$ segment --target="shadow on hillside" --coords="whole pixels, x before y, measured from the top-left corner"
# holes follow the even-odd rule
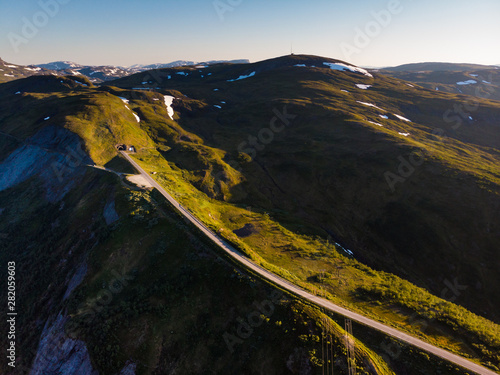
[[[139,172],[124,158],[120,155],[116,155],[114,158],[104,165],[105,168],[121,173],[130,174],[139,174]]]

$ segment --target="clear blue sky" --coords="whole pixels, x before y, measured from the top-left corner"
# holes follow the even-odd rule
[[[485,64],[500,64],[500,0],[342,0],[174,0],[0,0],[0,57],[9,62],[20,64],[30,64],[61,60],[69,60],[84,64],[100,65],[111,64],[124,66],[177,60],[248,59],[256,61],[290,53],[291,42],[295,53],[314,54],[345,60],[362,66],[389,66],[412,62],[434,61],[465,62]],[[400,4],[388,23],[380,26],[372,12],[387,11],[390,1]],[[58,10],[46,16],[41,3],[64,3]],[[22,31],[25,21],[33,22],[35,17],[36,36]],[[357,30],[365,30],[368,26],[371,33],[367,40],[356,43]],[[14,39],[17,49],[13,47],[11,39],[18,37],[23,39]]]

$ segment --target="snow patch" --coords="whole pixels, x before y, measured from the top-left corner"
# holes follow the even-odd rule
[[[378,115],[382,118],[384,119],[388,119],[390,118],[386,115]]]
[[[350,250],[344,247],[337,242],[335,242],[335,246],[341,248],[343,251],[352,256],[354,256],[353,252]]]
[[[12,65],[7,65],[7,64],[4,66],[11,68],[18,68],[18,66]]]
[[[104,209],[103,214],[105,221],[108,226],[114,223],[119,220],[119,216],[117,212],[116,211],[115,205],[115,201],[116,200],[112,199],[105,205]]]
[[[395,116],[399,119],[403,121],[410,122],[412,121],[402,116],[395,114],[393,115]]]
[[[293,66],[297,67],[306,67],[306,65],[304,64],[297,64]]]
[[[410,135],[410,133],[403,133],[399,132],[398,134],[406,137]]]
[[[14,94],[17,95],[22,94],[20,93],[22,92],[18,91]]]
[[[372,87],[371,85],[361,84],[356,84],[355,86],[359,88],[360,89],[366,90],[370,88],[371,87]]]
[[[218,105],[215,105],[213,106],[219,109],[223,108],[222,107]]]
[[[173,115],[174,117],[174,111],[172,107],[171,108],[174,98],[175,100],[175,97],[167,95],[165,95],[164,98],[164,102],[167,108],[167,111],[169,116],[171,120],[174,120]]]
[[[484,80],[481,82],[488,84],[490,84],[491,86],[492,83]]]
[[[477,81],[475,80],[469,80],[465,81],[457,82],[457,85],[464,85],[477,84]]]
[[[235,79],[229,80],[226,81],[231,82],[232,82],[241,80],[249,78],[255,76],[256,72],[255,71],[247,75],[242,75]]]
[[[478,75],[476,74],[468,74],[473,77],[478,77]]]
[[[10,77],[14,77],[14,75],[8,74],[4,74],[4,76]]]
[[[330,67],[333,70],[345,71],[346,70],[357,73],[360,73],[364,75],[370,77],[374,78],[373,77],[367,70],[353,66],[341,63],[332,63],[324,62],[323,64]]]
[[[349,93],[349,91],[343,89],[340,91],[347,93]]]
[[[377,106],[371,103],[361,102],[362,101],[357,101],[357,103],[359,103],[363,105],[376,108],[380,110],[384,111],[386,111]]]
[[[414,85],[407,83],[405,84],[408,85],[410,87],[414,87]]]
[[[45,116],[44,121],[46,121],[50,119],[50,116],[46,117]]]
[[[371,121],[368,121],[368,122],[378,126],[383,127],[383,125],[379,123]]]

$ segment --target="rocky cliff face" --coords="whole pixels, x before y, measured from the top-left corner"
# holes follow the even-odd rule
[[[11,153],[0,165],[0,191],[10,188],[35,176],[39,176],[42,178],[47,200],[53,203],[61,200],[74,185],[77,177],[84,173],[85,166],[94,164],[82,149],[81,141],[77,135],[61,127],[53,126],[47,126],[25,141],[24,144]]]
[[[72,188],[77,184],[79,177],[85,173],[86,166],[95,164],[82,149],[81,142],[78,136],[62,127],[54,126],[47,126],[31,137],[27,139],[16,149],[7,156],[0,165],[0,191],[6,190],[35,177],[42,186],[46,201],[54,203],[61,201]],[[93,369],[85,343],[81,341],[69,338],[64,331],[64,325],[67,319],[63,314],[59,313],[56,318],[47,320],[40,338],[36,355],[30,370],[16,369],[20,374],[44,375],[59,374],[98,375],[97,371]],[[67,281],[67,289],[63,297],[65,300],[82,281],[87,271],[87,264],[83,263],[76,270],[73,275],[69,275]]]
[[[74,340],[66,336],[64,329],[67,318],[60,313],[52,323],[47,322],[44,328],[39,344],[36,357],[32,366],[30,375],[57,375],[61,374],[88,375],[98,375],[98,372],[93,369],[85,343],[79,340]]]
[[[83,341],[71,339],[66,334],[64,328],[67,318],[60,312],[53,322],[47,321],[42,334],[38,347],[37,354],[31,369],[30,375],[99,375],[99,372],[93,368],[86,345]],[[135,375],[136,364],[129,361],[120,372],[119,375]]]

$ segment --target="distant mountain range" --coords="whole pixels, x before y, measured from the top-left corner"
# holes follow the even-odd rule
[[[246,64],[251,62],[247,59],[241,59],[237,60],[213,60],[204,62],[200,62],[180,60],[168,63],[162,63],[143,65],[145,64],[140,64],[132,65],[126,69],[132,70],[136,72],[140,72],[146,70],[168,68],[185,66],[204,65],[212,65],[221,63],[242,64]]]
[[[202,62],[183,60],[179,60],[168,63],[144,64],[136,64],[126,67],[122,66],[106,65],[101,66],[83,65],[69,61],[57,61],[34,65],[25,66],[7,63],[0,59],[0,82],[3,82],[35,75],[49,74],[62,75],[85,75],[92,83],[99,83],[121,78],[137,73],[154,69],[163,69],[187,66],[208,66],[222,63],[235,64],[249,64],[249,59],[229,60],[214,60]],[[437,62],[426,62],[422,63],[406,64],[400,66],[380,68],[367,68],[385,74],[396,75],[400,78],[415,82],[422,81],[406,75],[413,73],[416,74],[421,74],[425,72],[452,72],[461,73],[474,72],[499,69],[500,65],[461,64]],[[445,83],[434,79],[426,80],[438,83]],[[406,76],[398,76],[403,72]]]
[[[394,67],[388,67],[380,69],[381,71],[404,72],[412,72],[435,71],[451,71],[455,72],[490,69],[496,68],[500,65],[482,65],[478,64],[456,63],[432,62],[424,62],[422,63],[416,63],[406,64]]]
[[[0,58],[0,83],[28,77],[36,75],[50,74],[52,71],[40,67],[34,66],[25,66],[14,64],[8,63],[4,61]]]
[[[76,75],[81,74],[87,76],[92,82],[96,83],[124,77],[128,75],[148,70],[186,66],[204,65],[212,65],[220,63],[230,63],[232,64],[249,63],[249,60],[245,59],[239,60],[215,60],[204,62],[200,62],[180,60],[168,63],[147,64],[136,64],[129,67],[117,66],[100,66],[80,65],[80,64],[68,61],[58,61],[35,65],[37,67],[58,72],[59,73]]]

